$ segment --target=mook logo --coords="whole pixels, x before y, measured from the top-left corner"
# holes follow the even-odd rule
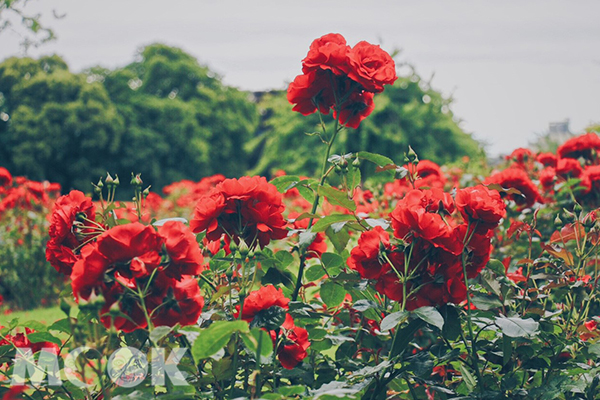
[[[135,387],[143,382],[150,375],[152,386],[164,386],[167,377],[173,386],[188,386],[186,379],[188,374],[179,370],[178,365],[186,353],[187,348],[179,348],[171,349],[168,357],[164,348],[152,348],[147,355],[134,347],[123,347],[112,353],[106,361],[106,374],[115,385],[126,388]],[[13,371],[11,379],[11,385],[16,386],[24,385],[28,376],[31,384],[35,386],[41,386],[45,384],[49,386],[61,386],[64,379],[80,388],[92,387],[92,385],[81,380],[78,371],[81,365],[79,357],[84,355],[86,359],[85,364],[91,359],[98,359],[102,357],[95,349],[86,346],[76,348],[69,352],[64,359],[64,369],[60,369],[59,358],[54,348],[44,348],[39,353],[36,361],[31,348],[18,348],[14,360]]]

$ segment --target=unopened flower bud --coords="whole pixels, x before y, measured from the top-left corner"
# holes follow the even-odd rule
[[[105,182],[107,186],[108,187],[112,187],[114,183],[114,180],[110,174],[110,173],[107,172],[107,177],[105,178]]]
[[[109,314],[113,316],[116,316],[120,314],[121,312],[120,308],[118,303],[113,303],[109,309]]]
[[[582,209],[581,205],[579,203],[575,203],[573,207],[573,211],[577,214],[581,213]]]
[[[416,153],[412,148],[410,145],[409,148],[407,155],[407,159],[408,158],[410,162],[416,163],[419,161]]]
[[[360,166],[360,161],[358,157],[353,161],[352,166],[354,169],[358,169]]]
[[[233,241],[231,241],[229,245],[229,248],[232,253],[234,253],[238,251],[238,245]]]
[[[334,168],[334,169],[337,174],[341,174],[342,172],[342,167],[338,164],[336,164]]]
[[[556,218],[554,220],[554,226],[558,228],[563,226],[563,222],[560,218],[559,214],[557,214]]]
[[[149,186],[143,190],[143,194],[145,198],[146,197],[148,196],[150,192],[150,187],[152,186]]]
[[[102,183],[102,179],[101,177],[96,185],[99,188],[103,188],[104,186],[103,181]]]
[[[131,176],[130,185],[135,186],[140,186],[144,183],[143,182],[141,178],[141,174],[138,174],[134,175],[132,171]]]
[[[115,175],[114,184],[116,186],[118,186],[120,183],[118,175]]]
[[[249,254],[249,250],[248,246],[244,240],[240,238],[239,249],[238,248],[240,255],[244,258]]]

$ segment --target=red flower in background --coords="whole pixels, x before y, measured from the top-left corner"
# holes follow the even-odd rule
[[[507,197],[515,202],[522,207],[531,207],[537,202],[542,203],[543,201],[541,196],[538,190],[525,171],[519,168],[515,168],[513,167],[496,173],[485,179],[483,185],[498,184],[505,189],[516,188],[522,195],[512,194],[508,194]]]
[[[537,155],[536,160],[537,161],[547,167],[556,167],[557,157],[555,154],[551,153],[541,153]]]
[[[8,186],[12,184],[12,176],[9,171],[5,168],[4,167],[0,167],[0,187]]]
[[[216,186],[210,193],[199,200],[195,208],[193,217],[189,224],[194,233],[206,231],[206,237],[211,241],[220,240],[222,234],[226,234],[236,241],[242,239],[251,247],[258,245],[264,248],[272,239],[284,239],[287,235],[286,222],[282,214],[284,207],[281,195],[274,185],[269,184],[264,177],[243,177],[239,179],[227,179]]]
[[[316,234],[314,241],[309,245],[306,251],[306,259],[317,258],[327,251],[327,244],[325,240],[325,235],[322,231]],[[297,212],[291,212],[288,217],[293,223],[293,228],[299,230],[308,228],[309,219],[305,218],[300,220],[296,219],[301,214]]]
[[[583,169],[580,163],[575,159],[568,158],[558,159],[555,169],[557,175],[566,179],[575,177],[579,177],[583,173]]]
[[[590,132],[568,140],[558,148],[557,153],[560,158],[571,158],[575,159],[582,157],[587,160],[591,160],[593,156],[600,148],[600,139],[597,134]]]
[[[515,160],[517,163],[522,164],[526,163],[526,162],[534,159],[533,153],[529,149],[525,148],[516,148],[510,155],[506,156],[507,161],[508,160]]]
[[[482,185],[457,190],[455,200],[456,206],[466,221],[477,225],[476,231],[479,233],[485,233],[497,227],[501,219],[506,216],[506,207],[498,191],[490,189]]]

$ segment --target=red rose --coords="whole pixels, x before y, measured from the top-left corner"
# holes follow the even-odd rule
[[[330,70],[337,75],[347,74],[348,68],[348,54],[351,48],[346,43],[345,39],[342,35],[335,33],[331,33],[314,40],[306,57],[302,62],[303,68],[303,72],[306,74],[317,69]]]
[[[570,158],[564,158],[558,160],[555,170],[557,175],[562,177],[566,179],[573,177],[578,177],[582,174],[583,170],[578,160]]]
[[[484,233],[497,227],[500,220],[506,216],[505,204],[502,200],[498,191],[489,189],[481,184],[477,186],[460,189],[456,192],[455,200],[456,206],[466,221],[477,225],[477,233]]]
[[[530,149],[524,148],[516,148],[510,155],[506,156],[507,161],[508,160],[514,160],[518,162],[516,163],[523,164],[527,161],[533,159],[533,154]]]
[[[187,276],[178,281],[169,282],[167,277],[157,280],[157,285],[163,285],[166,289],[171,288],[173,290],[164,290],[164,296],[152,296],[148,302],[150,310],[152,308],[152,321],[155,326],[173,326],[178,323],[183,326],[195,324],[198,320],[204,306],[204,299],[201,294],[197,280],[189,276]]]
[[[321,70],[307,72],[307,74],[299,75],[290,83],[287,93],[287,99],[291,104],[295,104],[292,110],[300,113],[303,115],[308,115],[318,111],[324,114],[328,114],[331,107],[334,107],[334,97],[333,90],[330,78],[326,72]]]
[[[383,85],[389,84],[393,84],[397,78],[394,61],[388,53],[383,50],[377,45],[373,45],[365,41],[361,41],[354,46],[348,54],[350,69],[347,74],[351,79],[361,84],[364,89],[370,92],[378,93],[383,91]]]
[[[146,277],[155,269],[159,267],[161,260],[159,252],[161,248],[161,239],[152,226],[145,226],[140,223],[132,223],[114,227],[100,235],[96,242],[83,248],[81,254],[81,259],[76,262],[71,273],[71,282],[74,295],[78,298],[88,299],[93,288],[103,288],[105,272],[110,268],[112,272],[128,279]]]
[[[390,241],[389,234],[379,226],[369,231],[362,232],[358,240],[358,245],[352,249],[351,254],[347,261],[348,266],[359,273],[362,278],[369,279],[379,279],[380,276],[390,270],[389,264],[380,256],[380,252],[390,248]]]
[[[195,233],[207,230],[206,237],[211,241],[220,240],[222,234],[226,234],[235,240],[243,239],[251,248],[257,245],[264,247],[273,239],[284,239],[287,235],[286,222],[282,214],[284,207],[281,195],[274,185],[268,183],[264,177],[243,177],[239,179],[227,179],[220,183],[206,196],[200,199],[194,211],[190,226]]]
[[[537,202],[542,203],[543,201],[541,196],[538,191],[537,187],[533,183],[525,171],[519,168],[512,167],[491,176],[484,180],[483,185],[498,184],[506,189],[513,188],[517,189],[522,195],[511,194],[507,196],[509,199],[513,200],[521,207],[531,207]]]
[[[61,196],[54,205],[50,220],[49,234],[50,239],[47,245],[46,254],[46,258],[56,270],[66,275],[70,275],[73,265],[78,258],[73,251],[82,244],[100,234],[103,228],[99,224],[95,223],[95,208],[91,198],[87,197],[80,191],[74,190],[67,195]]]
[[[536,160],[537,161],[547,167],[554,167],[556,166],[557,158],[553,153],[541,153],[537,155]]]
[[[558,148],[557,153],[560,158],[571,158],[575,159],[582,157],[588,160],[591,160],[593,156],[600,148],[600,139],[597,134],[589,132],[591,133],[584,134],[568,140]]]
[[[398,238],[410,241],[412,237],[422,238],[431,243],[437,247],[443,248],[453,253],[459,253],[463,245],[456,243],[452,235],[452,229],[448,222],[442,216],[442,214],[451,214],[454,210],[454,203],[450,195],[437,188],[426,190],[417,189],[409,191],[404,198],[399,201],[390,215],[392,220],[392,225],[394,229],[394,235]]]
[[[354,91],[340,107],[339,117],[339,123],[347,127],[357,129],[361,121],[371,114],[375,107],[373,100],[374,93],[364,91]],[[335,109],[333,114],[334,118],[338,118],[338,115]]]
[[[12,184],[12,176],[9,171],[5,168],[4,167],[0,167],[0,187],[8,186]]]
[[[306,329],[295,326],[293,318],[288,314],[285,321],[282,326],[285,337],[284,344],[277,349],[277,356],[282,366],[287,369],[292,369],[300,363],[303,359],[307,357],[307,349],[310,345],[308,338],[308,333]],[[270,335],[274,336],[273,331]]]
[[[549,190],[553,188],[556,175],[556,170],[552,167],[546,167],[541,171],[539,175],[539,179],[541,184],[544,189]]]
[[[158,233],[163,239],[166,251],[169,257],[169,262],[164,271],[166,276],[180,280],[183,275],[198,275],[207,268],[203,264],[204,260],[202,253],[194,235],[188,227],[181,222],[177,221],[168,221],[158,228]]]
[[[258,312],[263,311],[275,306],[288,310],[288,304],[290,300],[284,296],[283,291],[274,287],[273,285],[268,285],[260,288],[259,290],[253,291],[246,297],[243,304],[242,319],[250,323]],[[235,318],[237,318],[239,313],[239,305],[236,308]]]

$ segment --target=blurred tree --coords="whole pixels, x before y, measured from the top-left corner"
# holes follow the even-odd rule
[[[385,88],[384,92],[375,96],[375,109],[371,115],[361,123],[358,129],[344,129],[334,147],[334,151],[339,154],[363,150],[388,156],[398,163],[402,162],[404,152],[410,144],[422,159],[427,159],[440,163],[446,163],[464,156],[479,158],[486,157],[479,143],[461,129],[456,122],[450,109],[451,99],[446,99],[439,93],[431,89],[414,73],[407,77],[400,77],[393,86]],[[277,169],[283,169],[289,173],[314,175],[321,161],[314,154],[322,154],[318,148],[322,144],[317,134],[308,138],[304,134],[319,131],[319,117],[315,114],[305,117],[291,110],[292,106],[287,102],[285,91],[273,91],[260,96],[259,106],[263,117],[257,135],[246,147],[251,155],[252,164],[251,172],[257,174],[268,174]],[[331,121],[331,116],[324,116],[324,120]]]
[[[140,53],[141,59],[119,70],[102,74],[105,85],[113,101],[125,119],[127,134],[124,138],[122,172],[132,170],[141,171],[145,181],[160,187],[183,178],[198,180],[210,174],[221,173],[231,177],[244,174],[247,168],[247,157],[242,145],[250,139],[258,124],[258,116],[255,104],[250,101],[247,93],[226,86],[206,67],[199,65],[196,59],[179,49],[159,44],[154,44],[144,48]]]
[[[123,120],[110,100],[102,84],[95,82],[87,82],[85,75],[71,73],[62,59],[53,55],[35,60],[28,58],[10,58],[0,64],[0,164],[9,168],[14,174],[25,175],[34,180],[46,179],[60,183],[64,189],[75,188],[88,190],[91,178],[103,175],[107,168],[114,167],[114,160],[118,152],[123,129]]]
[[[28,10],[24,10],[29,0],[0,0],[0,35],[9,29],[16,31],[21,38],[21,45],[26,53],[29,47],[37,47],[55,38],[54,31],[40,21],[41,15],[32,13]],[[63,18],[64,16],[58,16],[55,10],[52,15],[56,18]]]

